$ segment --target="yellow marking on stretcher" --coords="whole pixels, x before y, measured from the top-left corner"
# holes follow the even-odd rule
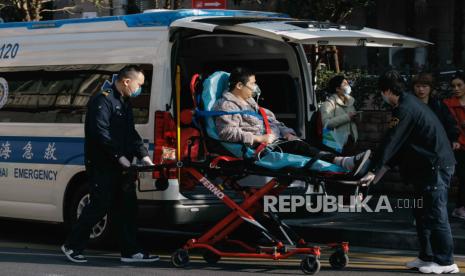
[[[176,108],[177,128],[177,161],[180,162],[181,160],[181,137],[180,116],[180,103],[181,83],[180,72],[181,70],[179,65],[177,65],[176,70],[175,88],[176,90]],[[181,172],[179,167],[177,170],[177,176],[179,182],[180,178]]]

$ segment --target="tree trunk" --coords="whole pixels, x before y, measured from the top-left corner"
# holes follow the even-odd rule
[[[408,36],[415,37],[416,30],[415,29],[416,13],[415,0],[409,0],[405,1],[405,8],[406,12],[405,15],[406,33]],[[415,72],[414,55],[414,50],[412,49],[406,49],[404,50],[405,54],[405,61],[406,65],[408,65],[409,72],[407,73],[411,74],[411,72],[412,68]]]
[[[33,11],[33,20],[36,21],[40,21],[42,17],[41,18],[40,12],[42,8],[42,4],[40,0],[35,0]]]
[[[338,50],[336,46],[332,46],[332,51],[334,62],[334,68],[336,73],[340,73],[340,69],[339,60]]]
[[[456,67],[459,67],[463,65],[462,55],[463,47],[463,43],[464,21],[464,8],[465,6],[463,0],[454,0],[454,27],[453,50],[453,62]]]

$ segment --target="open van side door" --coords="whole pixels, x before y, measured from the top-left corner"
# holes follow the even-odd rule
[[[398,34],[392,33],[370,28],[366,28],[311,21],[303,21],[278,18],[228,17],[188,17],[174,21],[171,25],[171,28],[181,27],[182,28],[194,29],[212,32],[216,30],[231,31],[259,36],[282,41],[303,44],[344,46],[389,47],[402,47],[407,48],[422,47],[432,44],[426,41]]]
[[[169,28],[174,31],[178,28],[192,29],[207,32],[223,31],[247,34],[287,43],[300,44],[307,44],[319,46],[331,45],[336,46],[385,47],[396,47],[409,48],[424,47],[432,44],[430,42],[403,35],[370,28],[359,27],[322,22],[298,20],[288,18],[246,17],[236,17],[220,16],[212,17],[199,16],[195,17],[189,17],[173,21]],[[304,72],[302,81],[308,88],[305,94],[307,107],[305,111],[307,119],[309,121],[314,110],[309,110],[316,105],[315,95],[311,86],[312,80],[308,79],[311,75]],[[299,60],[306,61],[306,57],[299,53]],[[310,71],[310,68],[304,68],[303,71]]]
[[[430,42],[398,34],[370,28],[341,25],[331,23],[311,21],[296,20],[288,18],[269,17],[237,17],[219,16],[213,17],[198,16],[194,17],[188,17],[174,21],[170,26],[172,29],[183,28],[200,30],[208,32],[221,31],[229,31],[253,35],[280,41],[298,44],[309,44],[319,46],[329,45],[338,46],[384,47],[396,47],[409,48],[424,47],[432,44]],[[314,102],[314,95],[307,94],[307,102],[311,103]],[[311,112],[307,110],[309,116]]]

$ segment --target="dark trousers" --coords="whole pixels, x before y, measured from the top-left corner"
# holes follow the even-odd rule
[[[330,163],[334,163],[334,159],[337,155],[329,152],[323,151],[301,140],[295,140],[293,141],[288,141],[279,145],[283,152],[293,154],[304,156],[312,158],[316,158]]]
[[[454,263],[453,256],[453,240],[450,227],[447,208],[448,196],[448,190],[451,178],[454,172],[454,167],[448,167],[444,168],[422,170],[422,175],[415,175],[410,182],[414,185],[416,192],[418,198],[422,198],[424,205],[414,209],[414,213],[416,221],[416,228],[420,247],[419,258],[425,261],[432,261],[441,265],[450,265]]]
[[[460,150],[455,152],[456,161],[457,161],[456,169],[456,173],[458,180],[458,191],[456,204],[456,208],[465,207],[465,150]]]
[[[134,175],[124,174],[120,171],[117,172],[108,170],[93,170],[88,173],[90,180],[90,202],[83,210],[66,241],[65,245],[69,248],[79,251],[84,250],[89,239],[92,227],[98,222],[108,213],[110,220],[113,220],[119,231],[119,239],[122,256],[129,256],[140,251],[139,247],[136,240],[137,232],[136,220],[137,214],[137,199],[134,180]]]

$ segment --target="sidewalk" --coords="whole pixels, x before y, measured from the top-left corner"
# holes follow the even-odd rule
[[[347,241],[352,245],[357,246],[375,247],[391,249],[396,249],[417,250],[418,248],[416,233],[416,229],[413,223],[412,209],[404,209],[394,208],[392,213],[385,212],[375,213],[343,213],[315,214],[309,214],[308,218],[290,219],[284,221],[291,226],[308,241],[326,243],[326,242]],[[455,245],[454,252],[457,254],[465,254],[465,221],[453,218],[450,218],[450,222]],[[389,199],[393,202],[397,199]]]

